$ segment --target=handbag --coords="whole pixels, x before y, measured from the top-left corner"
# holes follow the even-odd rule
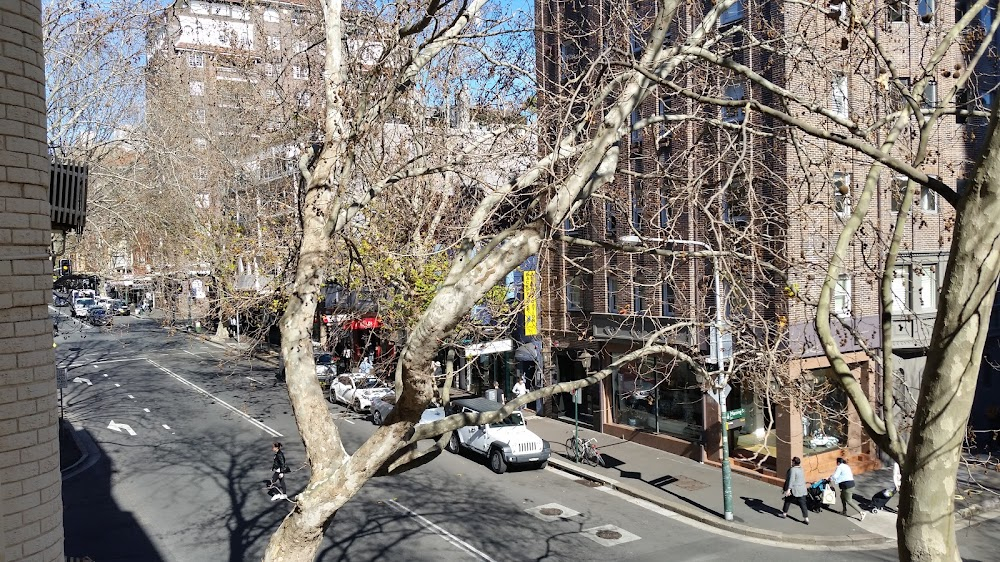
[[[836,494],[833,488],[828,484],[824,488],[822,495],[822,504],[827,505],[834,505],[836,502]]]

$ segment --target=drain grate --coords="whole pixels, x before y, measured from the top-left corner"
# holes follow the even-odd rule
[[[550,516],[558,516],[563,513],[563,509],[547,507],[539,509],[539,513],[543,515]]]
[[[603,483],[591,480],[585,479],[577,479],[576,482],[585,486],[593,488],[599,487],[603,485]]]
[[[622,534],[618,532],[610,530],[600,530],[595,533],[597,537],[608,540],[616,540],[622,538]]]

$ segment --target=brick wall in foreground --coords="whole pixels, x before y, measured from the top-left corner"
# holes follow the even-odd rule
[[[0,2],[0,515],[2,519],[0,561],[55,561],[63,559],[63,541],[57,407],[52,328],[47,305],[51,298],[51,263],[47,254],[51,229],[47,196],[49,169],[46,146],[44,76],[39,0],[7,0]]]

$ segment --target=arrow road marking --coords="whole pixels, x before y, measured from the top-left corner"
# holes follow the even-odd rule
[[[121,432],[123,430],[131,436],[136,436],[136,432],[127,424],[120,424],[115,422],[112,420],[107,428],[117,432]]]
[[[92,386],[93,384],[89,379],[81,377],[77,377],[73,379],[73,382],[78,383],[85,382],[88,386]]]

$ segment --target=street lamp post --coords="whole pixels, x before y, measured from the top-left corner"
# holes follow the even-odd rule
[[[722,344],[720,331],[723,325],[720,272],[714,251],[707,243],[695,240],[648,238],[636,236],[623,236],[619,238],[620,243],[636,245],[645,242],[691,245],[703,248],[708,252],[712,253],[715,309],[715,320],[711,332],[711,343],[716,362],[717,376],[711,381],[714,399],[718,402],[722,424],[722,471],[724,502],[724,516],[726,521],[733,521],[733,515],[731,467],[729,456],[728,429],[728,421],[724,389],[727,385],[727,379],[722,363]]]
[[[582,397],[582,389],[578,389],[573,392],[574,412],[574,450],[575,462],[580,463],[581,448],[579,445],[579,403]],[[584,349],[579,356],[580,363],[585,372],[585,376],[589,374],[592,363],[593,356],[588,350]]]

